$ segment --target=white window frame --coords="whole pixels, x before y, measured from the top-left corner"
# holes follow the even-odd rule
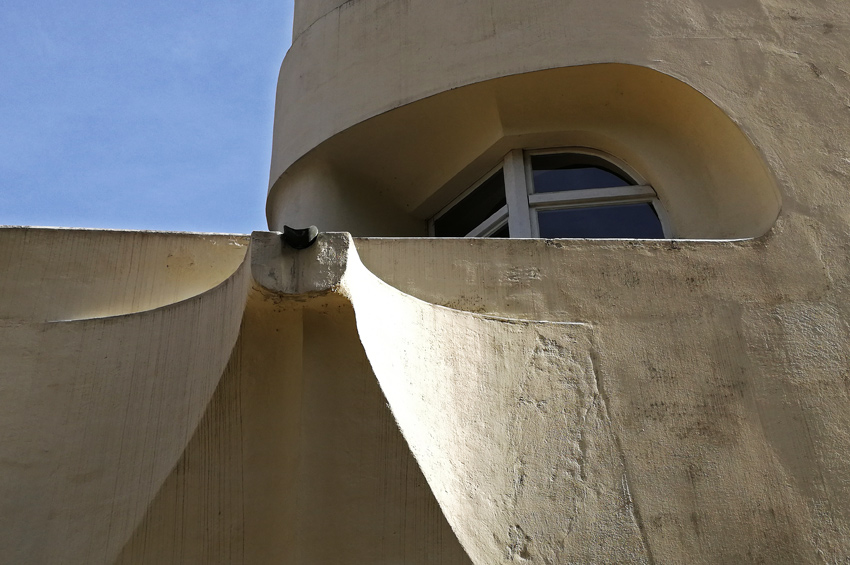
[[[581,208],[615,204],[650,203],[658,216],[665,239],[674,238],[668,217],[655,191],[640,174],[620,159],[601,151],[583,147],[561,147],[531,150],[513,149],[505,156],[500,164],[492,169],[478,181],[451,202],[429,221],[429,234],[435,236],[434,222],[502,168],[503,171],[507,204],[463,237],[488,237],[508,224],[511,238],[540,238],[537,210],[553,210]],[[616,187],[538,193],[534,193],[531,157],[535,155],[562,154],[561,153],[588,155],[604,160],[623,173],[635,183]]]

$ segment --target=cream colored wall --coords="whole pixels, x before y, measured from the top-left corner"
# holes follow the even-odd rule
[[[240,336],[205,415],[176,466],[148,507],[134,534],[118,558],[117,563],[302,563],[334,565],[341,563],[441,563],[467,565],[470,561],[455,537],[396,424],[358,338],[351,304],[337,296],[318,293],[282,296],[256,285],[249,294]],[[312,256],[301,284],[319,286],[339,273],[344,257],[327,256],[321,263]],[[268,234],[274,253],[255,252],[253,265],[266,276],[283,255],[278,235]],[[326,267],[329,272],[318,276],[314,265]],[[290,286],[294,281],[287,278],[279,283]]]
[[[249,286],[244,237],[44,230],[0,230],[0,344],[1,468],[0,555],[12,562],[412,562],[492,563],[592,556],[598,560],[668,563],[839,563],[850,559],[850,389],[850,300],[847,103],[848,15],[841,2],[492,2],[486,5],[438,0],[352,0],[342,5],[299,2],[296,26],[303,27],[281,72],[272,182],[283,172],[324,191],[324,199],[271,191],[272,224],[290,212],[278,204],[295,197],[342,223],[383,201],[381,178],[349,175],[358,161],[326,148],[391,148],[428,125],[429,103],[445,109],[453,120],[502,125],[503,105],[446,104],[438,99],[449,89],[538,70],[610,61],[646,67],[681,80],[706,96],[745,132],[778,188],[782,211],[766,235],[744,242],[358,240],[364,265],[411,299],[377,283],[362,271],[345,278],[351,252],[337,235],[302,253],[285,252],[274,234],[259,235]],[[399,184],[383,212],[352,225],[364,230],[419,230],[427,207],[439,206],[440,174],[474,175],[506,144],[568,143],[564,131],[503,136],[494,128],[466,129],[428,156],[440,169],[417,189],[418,178]],[[518,108],[519,130],[534,122],[534,108]],[[617,143],[616,138],[582,132],[586,144]],[[387,179],[417,165],[412,158],[393,165]],[[497,321],[470,312],[517,318]]]
[[[342,562],[469,563],[394,421],[357,336],[351,305],[342,298],[304,295],[284,297],[252,284],[251,273],[262,277],[282,254],[279,234],[266,234],[278,246],[270,253],[248,253],[249,236],[17,229],[0,230],[5,315],[0,320],[0,549],[1,563],[338,563]],[[132,312],[99,318],[50,320],[106,310]],[[333,255],[323,262],[331,274],[341,271]],[[304,284],[316,284],[315,274],[305,273]]]
[[[848,360],[847,261],[830,222],[788,215],[765,238],[743,242],[626,242],[363,239],[356,242],[364,264],[387,282],[428,303],[383,286],[355,265],[346,237],[326,235],[303,253],[285,249],[277,234],[255,234],[251,263],[255,287],[247,290],[244,265],[225,283],[195,298],[146,312],[98,320],[52,323],[3,321],[3,459],[2,552],[17,561],[120,562],[429,562],[467,562],[447,520],[476,564],[534,558],[690,563],[838,563],[850,556],[850,519],[844,509],[850,475],[846,370]],[[513,320],[473,317],[465,311],[510,316]]]
[[[245,259],[249,237],[236,235],[30,228],[0,228],[0,316],[0,320],[52,321],[85,319],[136,313],[168,305],[205,292],[227,279]]]
[[[4,253],[2,276],[4,315],[0,320],[0,561],[7,563],[110,563],[131,537],[162,484],[183,453],[211,399],[237,339],[250,278],[244,243],[231,250],[228,245],[245,239],[214,236],[23,229],[0,231],[0,248]],[[99,318],[47,321],[91,312],[136,310],[146,299],[149,310]],[[180,275],[172,277],[163,272],[171,260],[182,267]],[[196,270],[180,262],[188,257],[200,259]],[[162,299],[181,295],[189,297],[165,305]],[[110,255],[116,249],[125,253],[119,259]],[[74,292],[61,288],[63,279]],[[126,284],[131,291],[113,289]]]
[[[294,9],[293,26],[293,37],[297,37],[311,26],[317,20],[328,14],[333,12],[351,0],[314,0],[310,2],[301,2],[295,3]]]
[[[447,239],[360,239],[355,254],[340,234],[323,234],[314,249],[290,254],[268,235],[254,237],[268,250],[255,254],[254,275],[272,291],[312,297],[331,290],[352,303],[357,318],[357,331],[379,384],[445,515],[475,564],[537,560],[546,562],[793,563],[843,562],[850,554],[850,519],[842,502],[847,499],[850,405],[845,383],[848,357],[847,265],[840,254],[821,255],[824,227],[812,229],[782,220],[767,238],[738,242],[667,242]],[[382,285],[359,265],[358,253],[366,266],[390,284]]]
[[[425,221],[502,161],[506,153],[514,148],[590,147],[619,157],[651,183],[668,215],[672,237],[729,239],[762,236],[773,224],[780,210],[780,194],[762,157],[733,122],[709,100],[680,81],[643,67],[608,64],[563,68],[511,76],[451,90],[382,114],[335,135],[294,164],[275,184],[269,202],[269,216],[296,225],[315,225],[367,235],[421,236]]]
[[[330,291],[353,304],[358,337],[404,436],[449,522],[475,564],[541,559],[545,562],[796,563],[843,562],[850,554],[850,521],[842,501],[847,499],[850,412],[845,382],[848,355],[847,268],[843,259],[819,256],[816,234],[782,221],[768,238],[739,242],[667,242],[515,240],[360,239],[355,253],[344,234],[323,234],[315,247],[297,254],[286,250],[272,234],[255,234],[253,273],[269,291],[320,301]],[[382,284],[359,264],[366,266],[390,284]]]
[[[846,224],[796,215],[782,219],[768,237],[749,242],[631,242],[368,239],[356,242],[364,264],[390,284],[426,301],[468,311],[526,319],[581,322],[593,326],[595,367],[629,471],[629,490],[640,513],[642,528],[656,563],[801,563],[840,562],[850,557],[850,519],[843,501],[850,500],[850,397],[847,386],[847,369],[850,365],[850,278],[846,250]],[[551,414],[540,421],[541,430],[557,421]]]
[[[295,227],[320,226],[324,232],[332,226],[345,226],[348,231],[385,236],[403,235],[427,236],[427,223],[412,216],[392,200],[380,184],[374,180],[374,175],[357,171],[311,155],[301,160],[287,171],[282,179],[282,184],[297,186],[297,190],[280,191],[280,198],[269,201],[269,213],[278,219],[277,229],[282,230],[284,225]],[[363,190],[352,190],[353,186],[361,187]]]
[[[485,10],[475,3],[368,0],[359,0],[305,19],[318,18],[296,38],[280,72],[268,214],[270,226],[279,228],[283,221],[311,223],[318,211],[293,205],[280,175],[298,160],[338,134],[385,112],[462,86],[531,71],[597,63],[625,63],[649,68],[684,81],[718,105],[754,144],[780,189],[782,200],[807,199],[813,185],[837,185],[841,182],[826,171],[844,171],[842,134],[848,126],[842,89],[847,89],[847,79],[840,66],[850,55],[840,33],[849,23],[840,1],[813,3],[739,1],[722,3],[645,1],[612,3],[539,1],[518,3],[505,1],[491,2]],[[363,136],[361,154],[375,148],[378,155],[395,141],[422,134],[420,129],[401,131],[394,128],[386,139]],[[431,159],[436,176],[461,170],[456,158]],[[347,177],[341,187],[360,194],[386,191]],[[403,192],[427,182],[415,177],[399,179],[394,189]],[[428,207],[417,208],[421,200],[404,208],[420,219]],[[440,183],[429,178],[427,190],[436,191]],[[345,229],[346,225],[335,222],[323,229]],[[416,159],[402,159],[403,164],[416,166]],[[459,127],[460,138],[472,135]],[[335,152],[333,158],[345,159],[345,153]],[[443,148],[432,143],[432,152]],[[390,150],[385,160],[394,161]]]

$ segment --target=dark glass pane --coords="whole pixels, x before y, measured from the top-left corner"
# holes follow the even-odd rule
[[[619,172],[608,162],[598,157],[578,154],[562,153],[564,154],[532,155],[531,160],[533,174],[534,192],[539,193],[625,186],[635,184],[623,174]]]
[[[506,201],[503,171],[500,169],[473,191],[440,217],[434,221],[435,236],[440,237],[463,237],[501,208],[506,205]]]
[[[509,228],[508,224],[506,224],[488,237],[493,238],[510,238]]]
[[[638,203],[595,207],[538,211],[538,220],[541,238],[626,238],[659,239],[664,238],[663,230],[658,216],[650,203]]]

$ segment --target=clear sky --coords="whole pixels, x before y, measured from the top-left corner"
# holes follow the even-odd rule
[[[246,233],[266,227],[264,207],[270,160],[274,95],[279,66],[291,40],[292,0],[97,0],[6,0],[0,13],[0,225],[25,225]]]

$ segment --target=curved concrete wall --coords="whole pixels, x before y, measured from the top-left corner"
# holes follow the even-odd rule
[[[834,129],[836,114],[844,121],[842,96],[832,87],[847,80],[836,66],[850,54],[835,30],[846,24],[848,17],[839,1],[800,6],[795,3],[733,0],[720,4],[692,0],[673,3],[657,1],[612,3],[537,1],[519,3],[501,0],[482,5],[441,0],[353,0],[344,3],[330,2],[306,8],[299,2],[295,41],[280,71],[268,208],[270,226],[278,229],[283,221],[314,222],[314,209],[302,202],[313,193],[328,207],[340,209],[324,229],[347,229],[365,235],[422,235],[421,218],[429,208],[390,200],[388,216],[395,216],[392,225],[373,226],[371,222],[338,224],[352,202],[381,199],[385,188],[370,177],[351,177],[346,169],[333,171],[340,185],[320,180],[307,170],[330,167],[312,151],[328,140],[362,122],[399,107],[458,87],[535,71],[599,63],[623,63],[652,69],[681,80],[706,96],[737,124],[760,152],[783,194],[795,198],[799,189],[808,191],[812,170],[842,167],[834,153],[810,150],[824,143],[820,132]],[[764,221],[759,219],[747,233],[699,230],[681,237],[747,237],[764,232]],[[395,130],[389,139],[361,138],[361,154],[421,132]],[[467,108],[472,115],[497,110],[486,106]],[[399,191],[420,179],[398,178]],[[396,211],[412,213],[407,225]],[[303,186],[287,195],[286,184]],[[347,191],[366,196],[335,197]],[[800,160],[800,149],[813,154]],[[714,173],[702,171],[707,179]]]
[[[615,155],[636,169],[654,187],[668,215],[674,238],[742,238],[759,236],[769,229],[779,212],[781,199],[762,157],[738,127],[711,101],[684,83],[648,68],[617,64],[606,64],[561,68],[495,79],[445,92],[398,108],[356,125],[328,139],[295,164],[275,183],[269,218],[297,225],[316,223],[327,229],[378,235],[423,235],[426,220],[501,162],[507,152],[514,148],[591,147]]]
[[[88,319],[142,312],[179,302],[212,289],[229,277],[245,259],[249,237],[238,235],[57,229],[12,227],[0,229],[0,269],[6,276],[0,277],[0,320],[48,321]]]
[[[239,263],[222,283],[191,298],[148,311],[104,318],[57,322],[33,321],[0,318],[0,471],[0,560],[9,563],[111,563],[117,558],[189,442],[217,386],[238,337],[251,275],[247,261]],[[69,231],[63,237],[90,251],[90,261],[97,258],[88,233]],[[173,241],[175,251],[180,247],[180,236],[149,236]],[[12,273],[27,272],[12,261],[5,263]],[[50,302],[58,298],[45,293],[41,299]],[[231,264],[223,253],[222,264]],[[140,240],[151,234],[135,234]],[[79,274],[68,268],[65,274]]]
[[[768,237],[741,242],[583,241],[460,239],[361,239],[356,245],[365,265],[388,283],[423,300],[453,308],[530,320],[581,321],[591,328],[593,369],[618,437],[628,476],[623,483],[639,512],[638,522],[656,563],[841,563],[850,557],[850,519],[845,501],[850,499],[850,401],[846,384],[850,355],[848,261],[839,249],[847,243],[825,222],[799,217],[780,222]],[[542,366],[534,357],[542,348],[548,367],[573,358],[582,341],[578,336],[562,351],[543,340],[547,347],[512,349],[520,336],[491,341],[486,330],[469,331],[460,317],[448,324],[423,317],[408,325],[393,323],[402,309],[383,301],[384,355],[453,355],[448,365],[462,374],[449,380],[451,389],[498,374],[498,383],[462,395],[462,415],[471,414],[497,388]],[[555,406],[574,391],[554,393],[515,393],[512,404],[483,418],[489,446],[499,443],[499,419],[508,411],[527,408],[539,417],[531,422],[515,421],[525,438],[543,438],[554,427],[566,438],[576,429]],[[595,534],[582,537],[569,555],[551,563],[640,563],[641,558],[580,559],[598,543],[612,549],[623,546],[613,537]],[[529,467],[498,462],[507,450],[493,447],[491,456],[469,458],[482,468],[516,472],[517,483],[527,489],[545,488],[550,482],[522,473]],[[504,540],[516,523],[531,537],[526,546],[536,562],[549,538],[532,533],[526,522],[504,520],[500,534]],[[436,406],[453,406],[445,389],[427,385],[416,398],[433,398]],[[528,379],[540,390],[583,373],[564,369],[555,377]],[[563,504],[560,516],[599,498],[604,489],[593,489],[592,496],[576,496],[574,504]],[[410,362],[413,384],[439,375]],[[492,356],[507,358],[495,368],[462,369]],[[553,441],[535,454],[578,453]],[[406,408],[397,415],[401,423],[415,421]],[[575,540],[569,526],[559,531],[568,544]],[[450,336],[441,347],[429,346],[440,335]],[[418,432],[424,435],[437,427],[419,424]],[[484,558],[475,563],[498,563],[496,558]],[[406,375],[404,366],[388,375]],[[538,510],[550,502],[541,495]],[[421,335],[405,340],[407,330]]]
[[[311,26],[315,22],[351,0],[313,0],[309,2],[296,2],[294,7],[293,30],[293,38],[297,37]]]

